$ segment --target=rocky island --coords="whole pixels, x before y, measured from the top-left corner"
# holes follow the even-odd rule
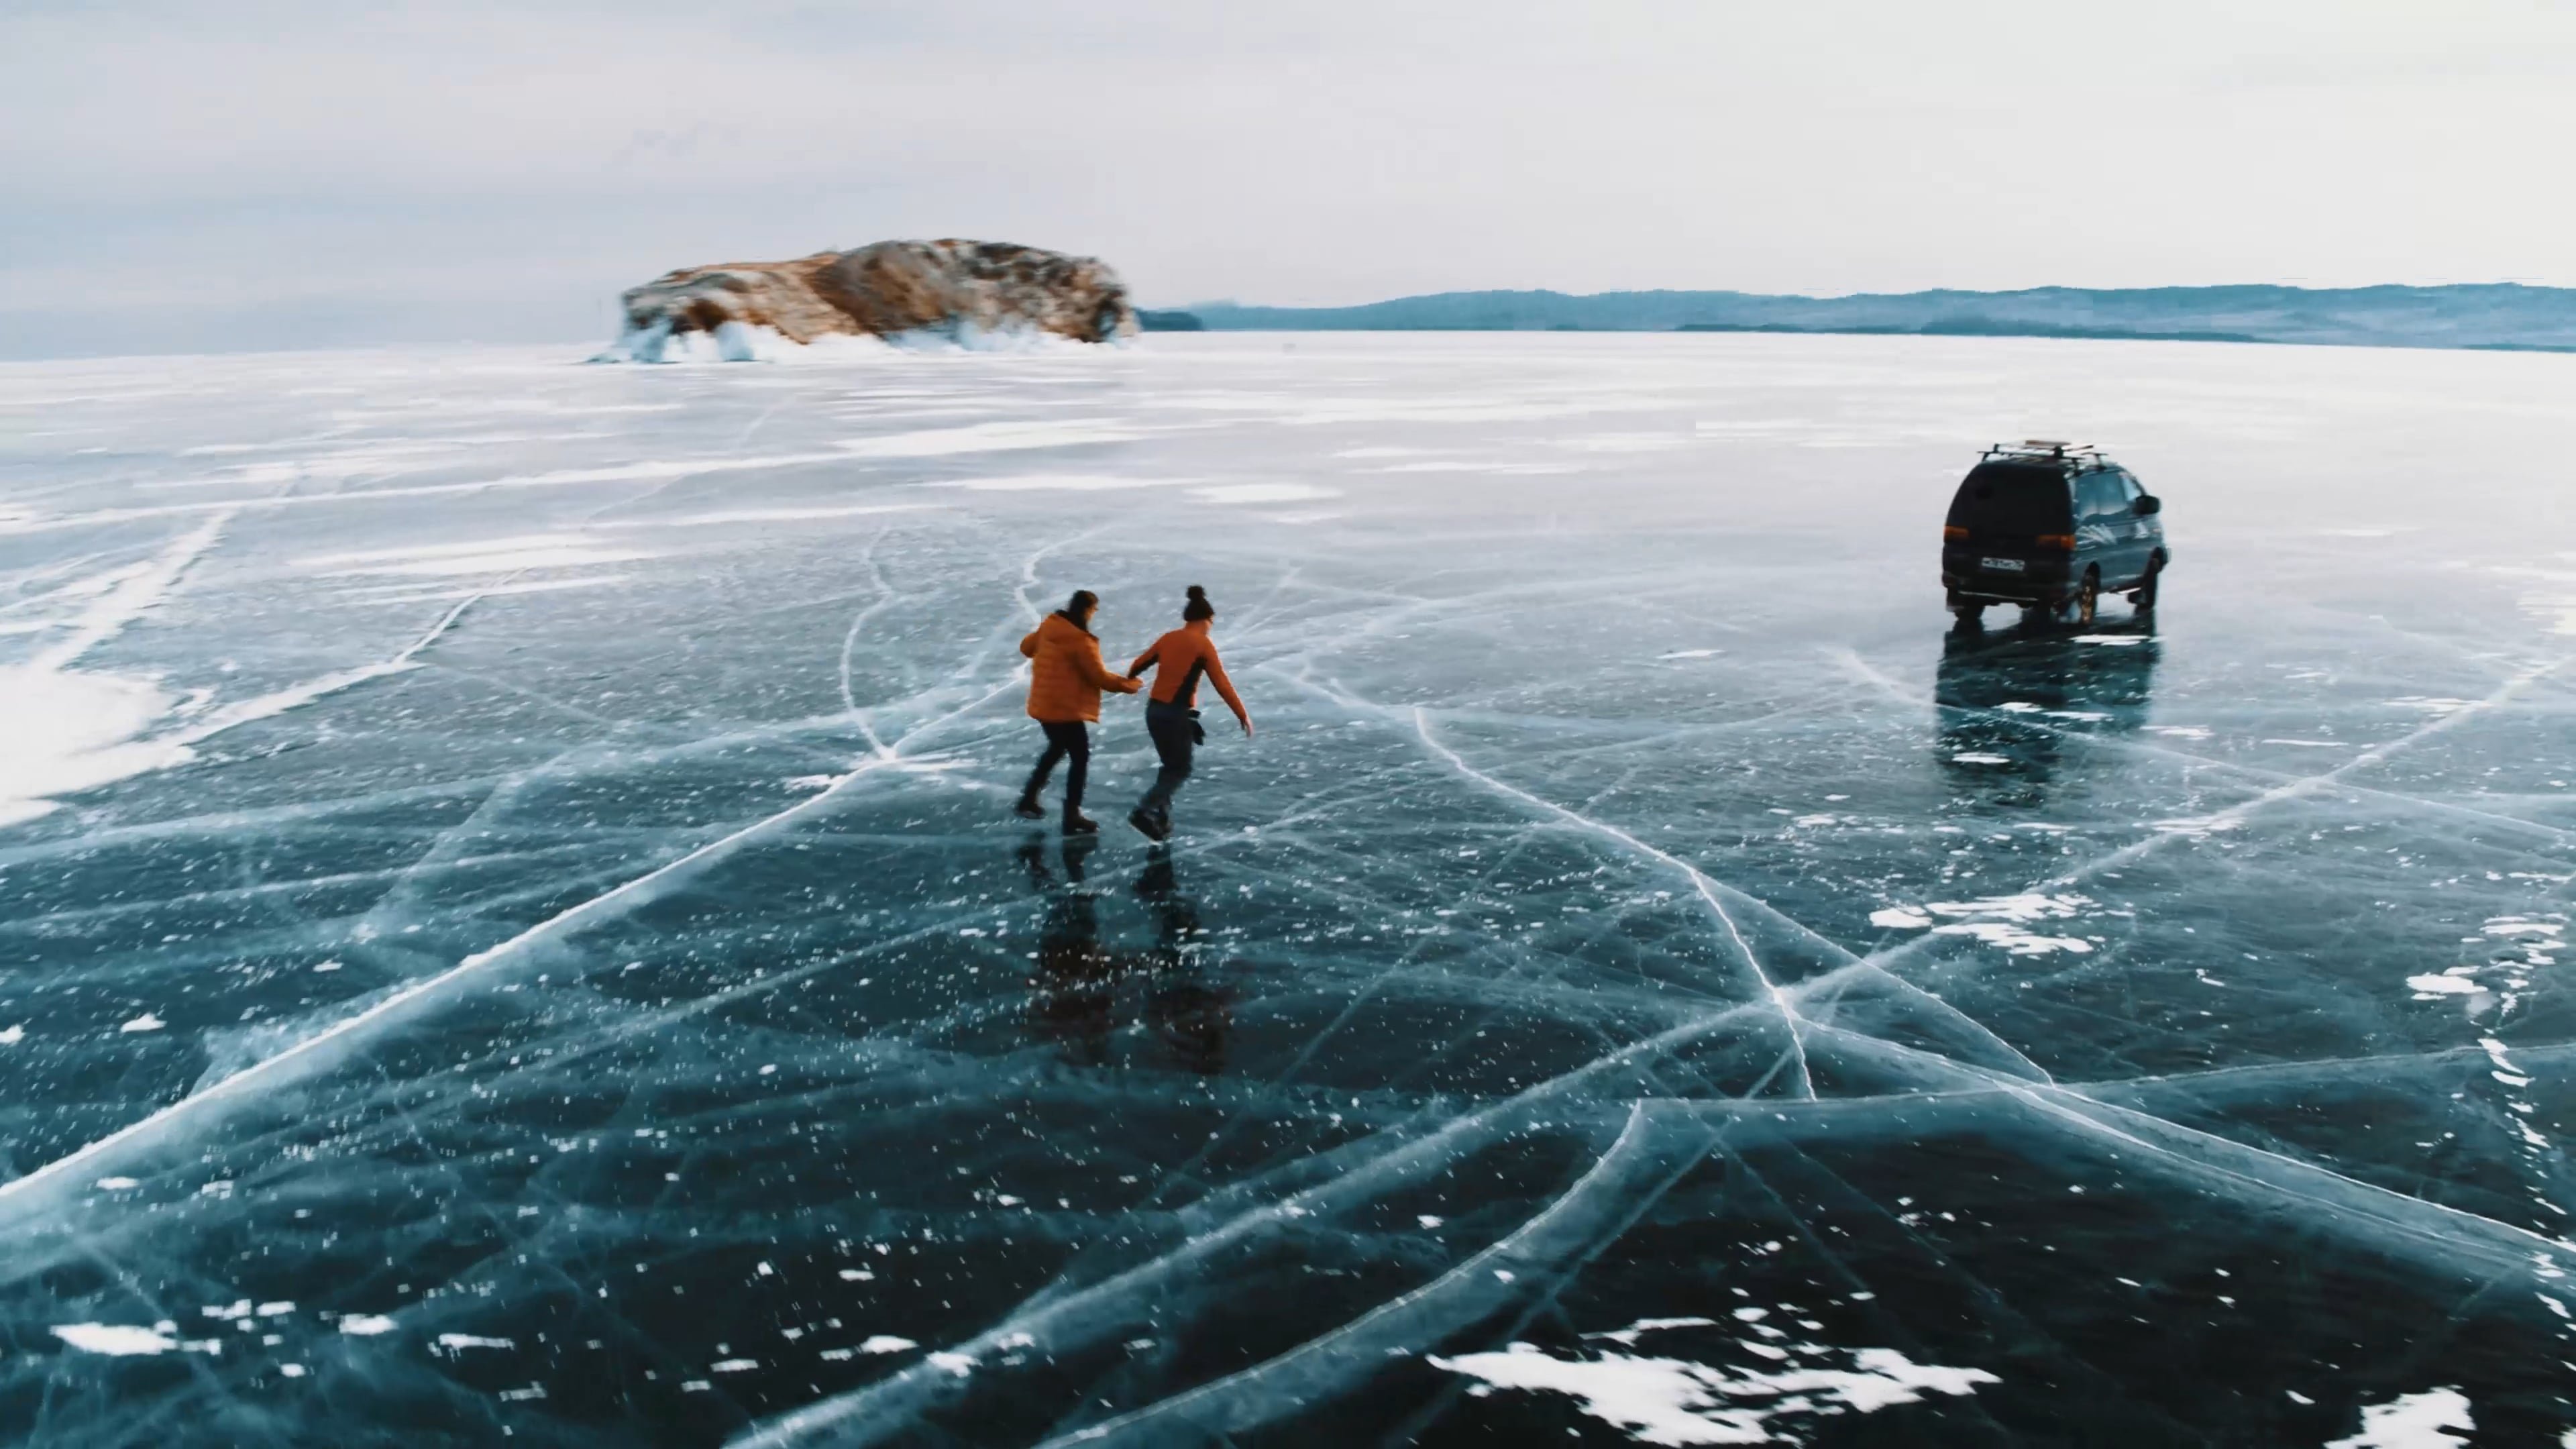
[[[801,345],[836,336],[894,337],[929,334],[967,342],[990,336],[1049,335],[1087,342],[1105,342],[1134,335],[1140,326],[1123,281],[1105,262],[1011,243],[943,239],[882,241],[848,251],[827,251],[790,261],[716,264],[676,270],[622,294],[626,332],[603,358],[660,362],[673,342],[707,336],[726,359],[749,359],[764,332]]]

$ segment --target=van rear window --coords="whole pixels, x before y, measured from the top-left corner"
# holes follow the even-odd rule
[[[1950,507],[1947,524],[1982,534],[2035,536],[2071,532],[2069,493],[2063,474],[2053,467],[1990,463],[1977,466],[1962,483]]]

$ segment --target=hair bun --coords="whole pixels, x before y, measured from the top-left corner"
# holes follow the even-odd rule
[[[1187,597],[1192,600],[1203,600],[1206,596],[1203,587],[1194,584],[1187,587]]]

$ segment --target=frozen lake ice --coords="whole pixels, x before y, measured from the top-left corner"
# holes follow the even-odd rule
[[[0,1440],[40,1444],[1739,1443],[2546,1444],[2571,1427],[2570,1011],[2560,983],[2576,853],[2576,557],[2566,445],[2576,357],[1952,338],[1157,335],[1127,350],[867,355],[768,366],[577,367],[572,350],[267,356],[0,366]],[[2100,442],[2162,496],[2176,557],[2156,619],[1951,634],[1936,575],[1943,506],[1979,447],[2035,434]],[[1017,637],[1082,586],[1113,661],[1175,623],[1185,583],[1206,584],[1257,739],[1215,717],[1168,852],[1116,823],[1153,768],[1135,704],[1113,700],[1098,736],[1087,850],[1009,816],[1034,752]]]

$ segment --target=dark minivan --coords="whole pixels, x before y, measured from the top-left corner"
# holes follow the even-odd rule
[[[1942,573],[1949,606],[1963,626],[1975,626],[1989,604],[2011,604],[2061,618],[2071,605],[2078,623],[2092,624],[2101,594],[2125,591],[2137,612],[2148,612],[2155,604],[2159,576],[2169,559],[2160,519],[2160,499],[2145,493],[2135,477],[2095,449],[2035,440],[1989,448],[1953,495],[1943,533]]]

